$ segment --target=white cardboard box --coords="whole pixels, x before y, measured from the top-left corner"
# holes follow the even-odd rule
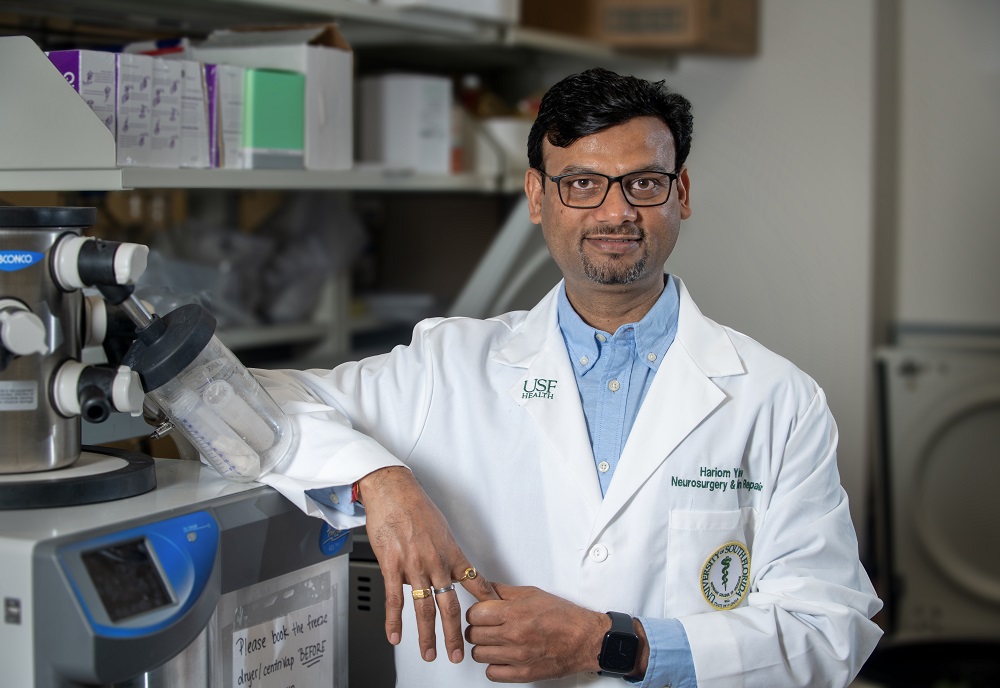
[[[117,124],[116,145],[118,166],[148,166],[150,162],[152,123],[153,58],[145,55],[120,53],[116,55],[117,66],[116,113]]]
[[[366,162],[379,163],[390,168],[420,172],[448,174],[451,170],[452,126],[452,88],[450,79],[446,77],[410,74],[389,74],[361,78],[360,99],[361,159]]]
[[[153,65],[153,77],[151,143],[149,166],[175,168],[180,167],[183,81],[182,65],[177,61],[154,58]]]
[[[213,33],[205,42],[190,51],[200,61],[262,69],[273,69],[298,72],[306,75],[305,94],[305,168],[316,170],[345,170],[353,166],[353,53],[334,23],[293,29],[248,31],[221,31]]]
[[[194,168],[208,168],[211,164],[209,136],[208,107],[204,65],[195,60],[177,60],[182,66],[183,87],[182,94],[182,110],[181,167]]]
[[[244,80],[246,68],[232,65],[217,65],[217,107],[216,111],[219,153],[218,160],[218,167],[240,169],[246,167],[244,156],[243,138]]]

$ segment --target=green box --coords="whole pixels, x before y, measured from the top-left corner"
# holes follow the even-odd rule
[[[303,168],[305,114],[305,75],[300,73],[261,69],[247,69],[245,73],[244,116],[243,140],[248,166],[252,168]]]

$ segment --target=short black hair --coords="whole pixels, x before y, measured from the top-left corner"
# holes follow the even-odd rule
[[[623,75],[601,68],[595,68],[562,79],[548,90],[541,100],[538,115],[529,133],[527,148],[530,167],[543,170],[542,143],[544,138],[556,147],[568,147],[579,139],[642,116],[651,116],[662,120],[673,134],[676,154],[675,171],[680,169],[690,152],[693,124],[690,102],[684,96],[670,91],[663,81],[654,82]]]

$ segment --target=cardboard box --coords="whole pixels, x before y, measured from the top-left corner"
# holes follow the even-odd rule
[[[200,61],[242,66],[247,68],[296,72],[305,75],[305,168],[316,170],[348,170],[353,164],[353,53],[334,23],[293,28],[280,27],[255,30],[214,32],[203,44],[191,49],[192,55]]]
[[[102,120],[114,136],[117,130],[116,121],[116,59],[113,53],[88,50],[65,50],[46,53],[50,60],[62,74],[67,81],[84,99],[90,108]]]
[[[758,38],[758,0],[522,0],[522,22],[526,26],[571,34],[623,49],[660,50],[745,55],[756,54]]]
[[[150,162],[152,123],[153,58],[145,55],[120,53],[116,55],[117,65],[117,74],[116,111],[117,129],[116,140],[117,162],[119,166],[148,166]]]
[[[218,89],[218,67],[214,64],[204,64],[205,93],[206,97],[209,149],[210,167],[217,168],[219,164],[219,140]]]
[[[258,69],[247,69],[245,73],[243,134],[243,151],[247,167],[273,169],[303,169],[305,134],[305,114],[303,110],[307,76],[294,72]]]
[[[362,78],[360,83],[361,113],[361,159],[365,162],[379,163],[391,168],[421,172],[446,174],[451,171],[452,143],[452,81],[446,77],[412,74],[388,74]]]
[[[182,68],[183,85],[182,89],[181,150],[180,166],[188,168],[207,168],[211,166],[211,157],[209,143],[208,105],[205,78],[205,67],[201,63],[191,60],[178,60]]]
[[[181,159],[181,135],[183,80],[181,64],[176,61],[154,58],[153,65],[152,119],[151,142],[149,166],[156,167],[179,168]]]
[[[244,117],[245,73],[247,68],[231,65],[216,65],[216,90],[215,109],[218,153],[217,165],[222,168],[239,169],[247,166],[244,155]]]
[[[520,0],[374,0],[373,4],[420,9],[439,10],[444,12],[504,23],[517,24],[520,16]]]

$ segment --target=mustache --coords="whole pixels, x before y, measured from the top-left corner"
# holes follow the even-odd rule
[[[620,225],[602,225],[585,228],[581,236],[582,239],[587,239],[596,236],[605,236],[609,237],[620,236],[645,238],[645,231],[637,225],[631,222],[627,222]]]

